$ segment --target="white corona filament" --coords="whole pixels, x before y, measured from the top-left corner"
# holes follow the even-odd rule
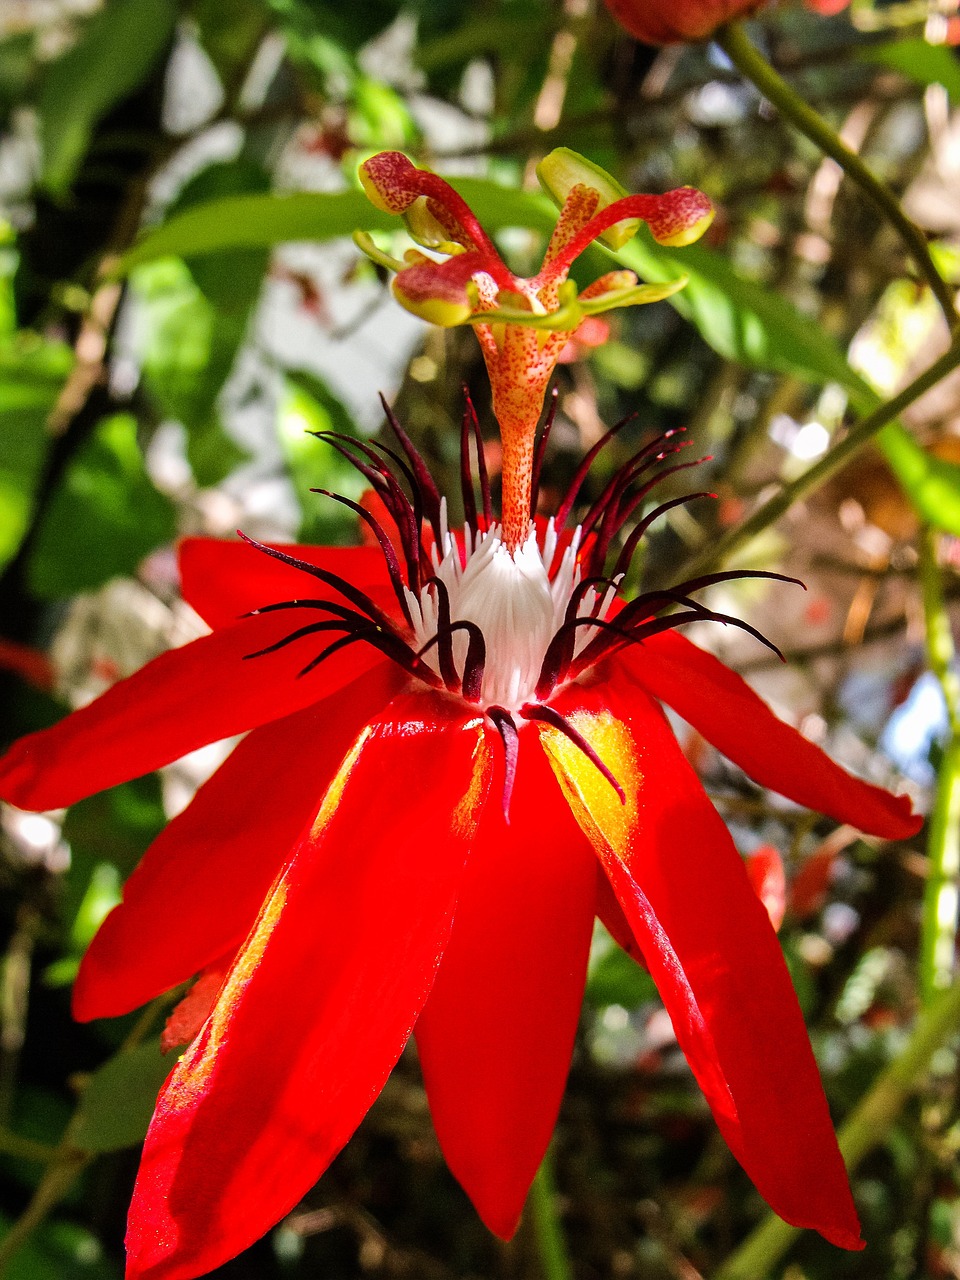
[[[448,590],[451,622],[468,621],[479,627],[485,641],[485,662],[480,704],[515,711],[536,698],[536,688],[546,650],[564,620],[569,601],[582,576],[576,557],[581,535],[578,527],[562,554],[552,518],[548,523],[541,549],[533,524],[526,542],[512,553],[502,541],[499,523],[476,535],[464,529],[464,553],[447,527],[445,503],[442,508],[442,544],[432,552],[436,575]],[[437,590],[428,584],[418,596],[407,592],[418,649],[433,639],[438,629]],[[598,593],[591,587],[578,607],[578,617],[603,616],[616,592],[611,586],[597,609]],[[454,661],[461,675],[469,643],[466,631],[457,631],[453,638]],[[578,627],[575,638],[575,653],[579,653],[597,633],[596,627]],[[436,644],[422,656],[434,670],[440,671]]]

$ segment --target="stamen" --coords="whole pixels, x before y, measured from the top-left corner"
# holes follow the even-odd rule
[[[279,640],[254,652],[243,655],[243,661],[262,657],[277,651],[302,638],[326,631],[336,630],[340,631],[355,630],[342,620],[327,620],[321,622],[305,625],[295,630]],[[372,624],[366,624],[372,629]]]
[[[470,461],[469,407],[465,406],[461,423],[460,450],[460,477],[462,501],[465,515],[465,523],[475,534],[478,530],[477,515],[472,471]]]
[[[565,525],[582,486],[595,460],[600,453],[628,423],[636,418],[636,413],[631,413],[610,428],[588,452],[577,469],[555,516],[556,525],[559,529]]]
[[[289,566],[300,570],[322,581],[356,605],[358,609],[379,625],[390,629],[392,625],[389,619],[368,596],[340,576],[253,539],[238,530],[238,535],[242,541],[269,556]]]
[[[691,502],[699,498],[716,498],[717,494],[707,491],[701,491],[681,496],[661,504],[655,508],[634,527],[624,545],[616,562],[615,575],[625,575],[629,569],[634,555],[641,539],[653,523],[668,511]]]
[[[394,591],[406,620],[412,628],[413,622],[406,596],[398,558],[388,536],[374,516],[359,504],[346,497],[324,489],[310,489],[314,493],[331,498],[355,512],[372,530],[383,555]]]
[[[464,387],[466,410],[471,420],[477,455],[477,476],[480,489],[484,515],[485,527],[489,528],[493,521],[491,493],[486,463],[483,438],[478,417],[469,392],[468,388]]]
[[[240,534],[245,541],[275,559],[320,580],[341,599],[298,598],[266,604],[256,614],[293,609],[317,610],[328,616],[302,626],[248,657],[264,656],[315,634],[342,632],[303,668],[302,675],[350,644],[365,642],[419,681],[485,707],[505,746],[505,813],[516,767],[517,715],[546,722],[567,735],[599,767],[623,799],[622,789],[575,728],[546,704],[558,686],[577,677],[622,648],[694,621],[715,621],[739,627],[779,654],[779,650],[750,624],[700,604],[692,593],[747,576],[797,583],[786,575],[747,570],[707,574],[670,588],[644,592],[608,617],[639,541],[658,517],[703,493],[687,495],[659,504],[636,524],[619,551],[612,576],[603,571],[608,549],[624,524],[659,482],[696,462],[658,466],[685,445],[672,430],[643,445],[619,468],[573,533],[561,532],[595,457],[632,418],[624,418],[593,447],[571,481],[557,515],[538,528],[528,515],[525,539],[514,545],[493,517],[479,421],[468,394],[461,429],[461,480],[467,523],[461,534],[449,531],[446,506],[426,464],[387,405],[383,407],[404,456],[385,445],[357,441],[336,432],[316,433],[358,469],[380,496],[397,533],[392,535],[382,520],[354,500],[316,489],[354,512],[374,533],[398,605],[388,615],[364,592],[336,574]],[[545,448],[558,403],[555,393],[536,449],[531,505],[538,492]],[[433,540],[423,540],[423,514],[430,522]],[[477,448],[476,482],[471,465],[471,441]],[[476,483],[481,487],[482,515],[478,512]]]
[[[439,491],[426,463],[403,428],[382,393],[380,398],[387,421],[397,438],[407,457],[415,477],[415,490],[419,492],[425,513],[435,538],[439,542],[441,538],[440,527],[440,511],[441,497]]]
[[[456,669],[454,661],[449,595],[446,586],[439,577],[433,577],[425,586],[433,588],[436,594],[438,618],[435,640],[437,644],[440,672],[448,689],[454,692],[460,691],[461,679]],[[419,657],[429,648],[429,644],[419,651]]]
[[[407,497],[395,477],[371,447],[358,440],[332,432],[313,432],[314,436],[333,447],[363,475],[381,498],[395,524],[404,554],[411,582],[418,584],[422,549],[420,538],[422,523],[422,510],[413,474],[393,451],[384,446],[377,446],[398,464],[407,477],[414,495],[413,505]],[[352,453],[351,448],[362,454],[370,460],[366,464]],[[311,492],[324,492],[318,489]]]

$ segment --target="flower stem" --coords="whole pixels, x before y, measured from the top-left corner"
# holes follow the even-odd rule
[[[548,1148],[531,1187],[529,1202],[544,1280],[572,1280],[572,1270],[564,1239],[557,1216],[557,1200],[553,1177],[551,1152]]]
[[[897,1058],[887,1066],[840,1130],[839,1144],[848,1168],[853,1170],[864,1157],[886,1137],[937,1049],[960,1029],[960,982],[938,996],[921,1015],[911,1038]],[[765,1280],[801,1231],[771,1213],[715,1273],[713,1280]]]
[[[846,435],[815,464],[783,488],[755,511],[746,520],[713,543],[682,569],[683,578],[700,576],[729,561],[732,556],[782,517],[794,503],[823,484],[851,460],[858,451],[868,443],[906,408],[960,364],[960,340],[955,340],[947,352],[895,397],[879,406],[848,431]]]
[[[939,682],[947,713],[948,737],[938,774],[936,794],[931,818],[928,850],[929,870],[924,896],[920,953],[920,987],[924,1002],[929,1003],[939,990],[949,986],[953,977],[957,930],[958,884],[960,880],[960,678],[954,668],[955,648],[944,597],[937,555],[938,537],[930,528],[924,530],[921,539],[920,573],[926,630],[926,648],[929,667]]]
[[[814,109],[807,104],[773,68],[751,42],[742,24],[734,22],[720,29],[714,38],[743,76],[754,84],[769,102],[802,133],[833,159],[899,233],[918,269],[936,297],[952,333],[957,325],[958,318],[951,290],[936,268],[923,232],[905,213],[898,199],[887,185],[881,182]]]
[[[56,1149],[43,1143],[24,1137],[5,1128],[0,1128],[0,1153],[18,1159],[41,1163],[46,1163],[55,1157]]]

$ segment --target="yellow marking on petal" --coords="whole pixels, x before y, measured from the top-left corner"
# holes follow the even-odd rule
[[[682,229],[674,234],[659,238],[657,243],[669,247],[686,247],[694,243],[701,238],[713,221],[715,215],[712,210],[709,214],[691,226]]]
[[[470,783],[453,812],[451,820],[451,831],[458,836],[471,837],[476,828],[479,810],[485,801],[489,787],[490,775],[492,768],[492,755],[488,748],[482,719],[478,718],[467,723],[463,728],[464,733],[474,728],[477,738],[473,756],[473,770]]]
[[[634,745],[626,726],[607,711],[594,712],[580,711],[567,716],[569,723],[585,738],[626,792],[626,804],[622,802],[612,786],[580,748],[558,729],[545,725],[538,725],[541,741],[564,793],[579,824],[599,851],[610,850],[624,862],[629,858],[632,848],[632,836],[636,828],[640,791],[643,780]]]
[[[168,1088],[168,1106],[175,1109],[187,1105],[208,1086],[215,1068],[218,1051],[229,1026],[235,1004],[260,964],[270,938],[282,915],[287,899],[287,886],[282,872],[266,899],[253,929],[229,973],[203,1033],[180,1062]],[[338,806],[343,792],[362,749],[371,734],[369,727],[362,731],[345,757],[327,791],[311,829],[309,839],[316,842]]]
[[[167,1087],[165,1099],[167,1110],[176,1111],[192,1105],[198,1093],[203,1093],[209,1085],[215,1072],[219,1050],[230,1023],[235,1005],[260,963],[269,940],[282,915],[286,903],[287,887],[281,875],[276,882],[265,902],[252,932],[229,973],[205,1028],[192,1048],[180,1059]]]
[[[344,789],[359,756],[372,731],[368,725],[360,734],[348,752],[325,794],[320,808],[311,829],[310,837],[313,841],[318,838],[323,828],[330,820],[340,803]]]

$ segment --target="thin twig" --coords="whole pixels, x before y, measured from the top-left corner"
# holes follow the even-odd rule
[[[866,416],[815,464],[772,497],[741,524],[713,543],[682,568],[682,577],[697,577],[729,561],[731,557],[781,518],[795,502],[818,488],[849,462],[861,448],[872,441],[883,428],[893,421],[922,395],[960,364],[960,341],[955,340],[948,351],[897,395]]]
[[[957,932],[958,885],[960,881],[960,679],[954,667],[956,652],[942,587],[941,572],[937,557],[938,537],[934,530],[924,529],[921,539],[920,577],[923,599],[928,663],[939,684],[947,711],[948,739],[939,768],[935,799],[931,817],[928,849],[929,869],[924,895],[920,950],[920,988],[925,1003],[951,984],[954,972]]]
[[[715,39],[741,73],[799,130],[835,161],[897,231],[909,250],[921,275],[934,293],[952,333],[958,322],[953,295],[934,263],[924,234],[906,214],[896,196],[842,140],[822,117],[787,84],[751,42],[741,23],[731,23],[716,33]]]

